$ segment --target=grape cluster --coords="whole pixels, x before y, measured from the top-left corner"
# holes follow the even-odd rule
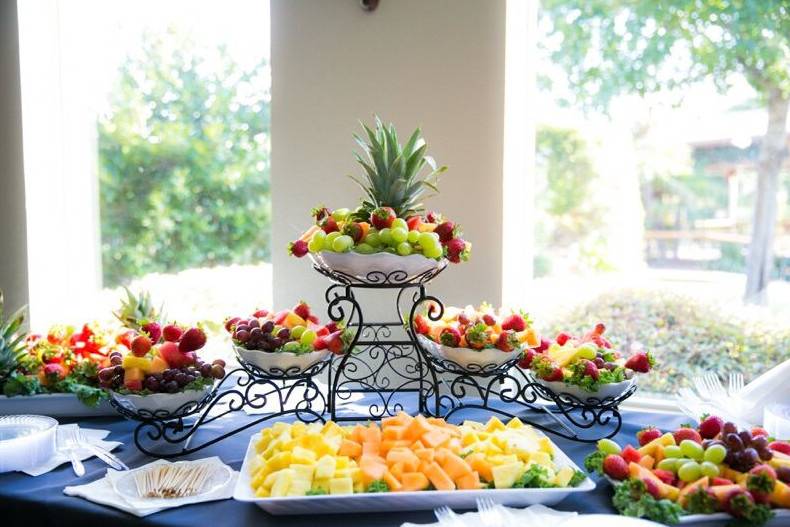
[[[595,366],[600,370],[604,369],[609,371],[613,371],[620,366],[620,365],[615,362],[611,361],[606,361],[604,354],[600,350],[596,352],[596,356],[592,361]],[[633,378],[635,374],[634,370],[630,368],[625,368],[623,372],[625,379],[629,380]]]
[[[731,422],[726,422],[723,426],[720,439],[706,440],[702,443],[705,447],[715,444],[721,444],[728,450],[725,459],[725,463],[735,470],[742,472],[748,472],[756,465],[769,460],[774,456],[768,446],[769,442],[766,437],[759,435],[755,436],[748,430],[739,431],[737,425]]]
[[[161,373],[147,374],[143,380],[143,388],[156,393],[175,393],[180,391],[185,387],[199,378],[208,379],[212,378],[218,380],[225,377],[225,362],[221,359],[217,359],[210,363],[205,362],[198,358],[194,364],[180,368],[168,368]],[[124,370],[122,363],[122,355],[118,352],[114,352],[109,356],[111,366],[101,369],[98,373],[100,387],[107,389],[117,389],[123,387]]]
[[[261,323],[256,317],[239,320],[235,325],[232,332],[232,338],[237,345],[249,350],[259,350],[273,352],[291,339],[291,331],[287,328],[276,328],[273,321],[267,320]]]

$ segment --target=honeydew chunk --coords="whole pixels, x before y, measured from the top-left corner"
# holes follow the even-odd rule
[[[339,477],[330,479],[329,486],[329,493],[332,495],[348,494],[352,494],[354,485],[352,479],[349,477]]]
[[[315,466],[314,478],[330,478],[334,475],[336,468],[337,463],[335,458],[329,455],[325,455],[319,459]]]
[[[283,469],[277,473],[277,476],[269,494],[273,497],[279,497],[286,496],[288,492],[294,477],[294,472],[290,469]]]
[[[520,462],[514,462],[501,465],[493,466],[492,471],[495,487],[495,488],[500,489],[507,488],[511,488],[524,471],[524,464]]]

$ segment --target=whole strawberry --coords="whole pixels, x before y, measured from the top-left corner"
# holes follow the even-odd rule
[[[141,326],[142,331],[146,333],[150,339],[153,344],[158,343],[162,334],[162,329],[160,325],[156,322],[149,322]]]
[[[637,449],[630,445],[626,445],[622,450],[620,454],[628,463],[632,462],[637,463],[641,460],[642,456]]]
[[[467,242],[461,238],[453,238],[446,243],[446,251],[447,259],[453,263],[459,263],[468,260],[469,256],[469,251],[467,247]]]
[[[749,471],[746,481],[746,487],[753,495],[756,501],[763,503],[768,503],[770,495],[774,490],[777,480],[777,474],[774,468],[766,464],[762,464],[754,467]]]
[[[544,352],[550,347],[551,343],[551,341],[545,338],[541,338],[540,343],[537,347],[533,348],[535,352],[539,353],[543,353]]]
[[[700,434],[695,429],[688,427],[682,427],[673,432],[675,443],[679,445],[682,441],[688,439],[696,442],[700,444],[702,443],[702,438]]]
[[[698,429],[700,434],[703,439],[713,439],[721,433],[724,423],[723,419],[717,416],[709,415],[700,422]]]
[[[195,351],[203,347],[207,340],[205,332],[200,327],[194,327],[187,330],[182,336],[178,344],[179,351],[185,353]]]
[[[152,340],[148,336],[143,334],[144,335],[138,335],[132,342],[131,348],[132,354],[138,357],[142,357],[146,355],[152,346]]]
[[[330,216],[323,219],[319,224],[322,230],[327,234],[334,232],[339,231],[339,227],[337,221],[332,217]]]
[[[562,332],[557,335],[555,341],[561,346],[565,345],[567,341],[572,339],[573,338],[570,334],[563,332]]]
[[[584,360],[583,364],[584,364],[583,376],[588,376],[597,381],[600,375],[599,370],[593,362],[588,360]]]
[[[441,243],[445,243],[449,242],[454,236],[455,224],[451,221],[446,221],[439,224],[434,231],[439,237]]]
[[[489,341],[488,327],[485,324],[481,323],[468,327],[465,332],[465,338],[470,348],[477,349],[482,349]]]
[[[636,437],[641,447],[647,444],[661,436],[662,434],[660,430],[652,426],[648,426],[637,432]]]
[[[165,341],[170,342],[178,342],[183,334],[183,329],[175,324],[167,324],[163,329],[163,337]]]
[[[629,468],[628,464],[620,455],[614,454],[609,454],[604,459],[602,466],[604,473],[615,480],[626,480],[629,476]]]
[[[363,231],[362,227],[359,223],[353,222],[345,224],[342,230],[343,234],[350,236],[353,240],[355,244],[360,242],[363,237]]]
[[[527,327],[528,320],[524,315],[520,314],[513,313],[505,318],[502,323],[502,328],[506,330],[512,330],[518,332],[524,331]]]
[[[625,367],[640,373],[648,373],[655,362],[649,352],[638,352],[631,356],[625,363]]]
[[[538,352],[533,349],[525,349],[524,356],[518,361],[518,366],[523,369],[527,369],[530,368],[533,361]]]
[[[396,218],[394,210],[390,207],[379,207],[371,212],[370,219],[371,225],[379,230],[390,227]]]
[[[298,258],[305,256],[308,252],[308,245],[306,241],[302,240],[298,240],[291,242],[288,246],[288,253]]]
[[[783,454],[790,455],[790,442],[784,441],[773,441],[768,445],[770,449]]]
[[[511,352],[515,349],[518,348],[520,343],[518,337],[514,331],[510,330],[504,330],[499,336],[495,345],[497,349],[498,349],[504,352]]]
[[[292,310],[295,314],[301,318],[306,321],[310,318],[311,314],[310,308],[308,304],[304,301],[300,301]]]
[[[461,333],[457,328],[453,327],[445,327],[441,332],[439,338],[440,342],[445,346],[451,347],[455,347],[459,346],[461,338]]]

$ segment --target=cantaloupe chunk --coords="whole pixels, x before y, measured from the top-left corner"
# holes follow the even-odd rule
[[[645,455],[640,458],[639,463],[642,466],[648,469],[652,469],[655,463],[655,459],[653,456],[649,455]]]
[[[401,479],[403,474],[407,471],[404,470],[404,464],[401,462],[396,462],[398,463],[391,464],[388,469],[390,473],[399,479]]]
[[[401,477],[400,481],[402,486],[401,491],[420,491],[428,488],[430,482],[425,474],[418,472],[412,472],[408,473],[404,473]]]
[[[347,438],[351,440],[361,444],[363,440],[362,433],[368,428],[360,424],[356,424]]]
[[[450,435],[445,431],[439,428],[435,428],[429,431],[422,435],[421,439],[424,444],[429,447],[435,448],[440,446],[450,439]]]
[[[357,442],[350,439],[343,439],[340,447],[338,451],[338,455],[343,456],[347,456],[351,458],[356,458],[362,455],[362,445]]]
[[[473,471],[472,469],[466,461],[454,453],[447,451],[447,452],[444,458],[441,462],[442,467],[449,477],[455,481]]]
[[[391,416],[382,418],[381,423],[382,429],[392,425],[401,426],[406,426],[410,423],[413,418],[404,412],[400,412],[394,416]]]
[[[372,456],[368,457],[363,455],[359,463],[359,468],[361,471],[363,485],[366,487],[374,481],[382,479],[387,471],[387,465],[378,458]]]
[[[394,448],[408,448],[411,442],[408,440],[403,439],[401,440],[385,440],[381,441],[380,446],[380,450],[382,454],[387,455],[385,454]]]
[[[417,415],[409,424],[404,435],[404,439],[409,439],[412,441],[416,441],[422,438],[424,434],[430,431],[434,428],[423,415]]]
[[[406,426],[400,425],[391,425],[382,428],[382,440],[398,440],[403,439],[403,434],[404,436],[406,430]],[[411,443],[411,441],[408,442]]]
[[[380,443],[382,439],[381,429],[374,423],[371,423],[369,427],[365,428],[361,433],[362,437],[362,442],[367,442]]]
[[[488,482],[493,481],[492,465],[486,458],[484,454],[480,453],[473,453],[466,457],[465,460],[472,470],[478,473],[481,478]]]
[[[381,452],[381,443],[377,442],[366,441],[361,444],[362,450],[362,455],[374,455],[378,456]]]
[[[418,449],[422,449],[427,447],[425,445],[422,441],[418,440],[413,442],[410,446],[411,449],[415,451]]]
[[[480,480],[479,474],[473,471],[462,476],[455,480],[457,485],[458,489],[465,490],[478,490],[482,486]]]
[[[397,447],[389,450],[386,456],[386,460],[387,464],[391,465],[395,463],[402,462],[407,462],[418,461],[417,456],[409,449],[405,447]]]
[[[431,448],[423,448],[419,449],[415,449],[413,450],[416,456],[421,460],[429,462],[434,460],[435,454],[435,449]]]
[[[402,490],[402,485],[400,481],[390,472],[386,471],[382,479],[386,482],[390,490],[391,491],[396,492]]]
[[[438,490],[455,490],[455,484],[452,479],[448,476],[436,462],[430,462],[428,463],[422,463],[421,470],[428,478],[433,485]]]

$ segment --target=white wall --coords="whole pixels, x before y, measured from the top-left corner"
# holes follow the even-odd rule
[[[429,202],[429,208],[438,209],[462,225],[466,238],[474,244],[471,262],[450,267],[429,288],[450,304],[476,303],[485,300],[497,305],[501,302],[502,236],[502,183],[505,40],[505,0],[384,0],[374,13],[363,12],[357,0],[272,0],[272,156],[274,301],[278,309],[304,299],[322,306],[326,280],[311,269],[308,259],[296,260],[286,255],[285,246],[309,225],[309,208],[321,202],[330,207],[356,206],[361,193],[345,175],[358,172],[352,155],[355,145],[350,134],[359,131],[358,118],[370,122],[374,113],[394,122],[401,135],[406,135],[421,125],[432,155],[449,169],[440,182],[441,195]]]

